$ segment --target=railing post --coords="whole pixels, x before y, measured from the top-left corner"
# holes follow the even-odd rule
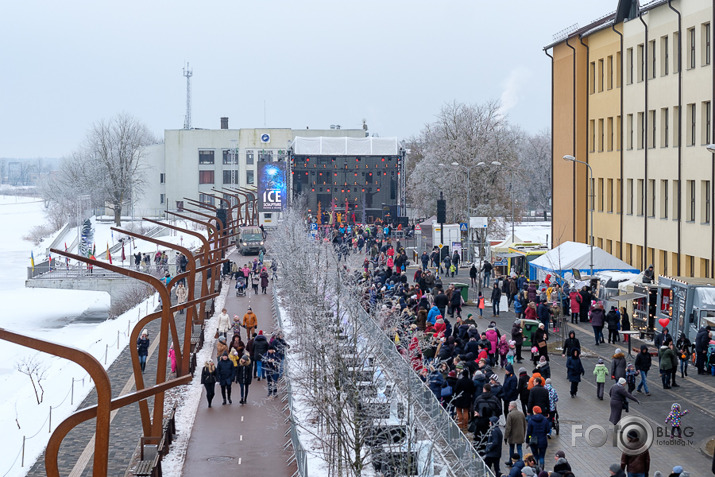
[[[108,348],[108,344],[105,344],[105,352],[104,363],[106,366],[107,362]]]
[[[50,406],[49,409],[49,418],[48,429],[48,433],[51,433],[52,421],[52,406]]]
[[[75,379],[76,378],[72,377],[71,392],[71,407],[73,404],[74,386]]]
[[[119,346],[120,332],[121,331],[117,330],[117,348],[119,351]]]
[[[25,446],[26,438],[23,434],[22,452],[21,463],[21,467],[24,467],[25,448]]]

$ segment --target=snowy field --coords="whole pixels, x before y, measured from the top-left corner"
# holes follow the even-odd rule
[[[45,222],[42,200],[29,197],[0,196],[0,263],[4,264],[0,272],[0,301],[3,305],[0,315],[0,327],[12,331],[78,348],[89,352],[108,367],[128,343],[128,329],[155,304],[155,296],[114,320],[106,320],[110,301],[108,294],[101,292],[24,288],[32,249],[36,263],[45,260],[45,250],[54,237],[49,238],[38,246],[22,239],[32,227]],[[0,436],[0,477],[24,476],[43,451],[51,434],[58,424],[74,410],[93,387],[87,375],[80,367],[69,362],[0,340],[0,427],[4,431]],[[31,360],[45,370],[44,398],[38,406],[30,379],[15,368],[21,360]],[[95,224],[95,239],[98,259],[105,259],[107,244],[112,245],[120,238],[116,232],[112,237],[111,224]],[[199,246],[198,239],[187,235],[161,237],[165,241],[183,244],[191,249]],[[156,252],[156,245],[135,241],[141,252]],[[24,468],[21,464],[23,435],[26,439]],[[121,251],[113,256],[114,264],[121,263]],[[71,243],[73,235],[68,232],[67,244]],[[131,251],[127,248],[127,259]],[[52,416],[50,428],[50,406]]]

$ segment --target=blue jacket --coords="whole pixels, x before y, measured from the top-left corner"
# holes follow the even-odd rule
[[[524,461],[520,460],[515,463],[511,469],[510,474],[509,472],[508,477],[522,477],[522,473],[521,471],[525,466]]]
[[[438,306],[433,306],[428,313],[427,321],[433,325],[435,324],[436,320],[436,316],[441,315],[440,309],[436,307]]]
[[[538,449],[546,449],[548,445],[547,437],[546,437],[550,429],[550,422],[541,414],[535,414],[528,419],[527,433],[527,437],[536,436],[538,440]]]
[[[503,396],[503,400],[507,403],[518,399],[518,381],[515,375],[512,373],[504,378],[504,383],[502,389]]]
[[[441,392],[442,388],[446,385],[446,381],[442,375],[439,371],[434,371],[429,373],[428,378],[428,385],[431,391],[434,393],[438,400],[442,399],[441,398]]]
[[[233,380],[234,376],[234,367],[233,362],[229,359],[224,360],[220,358],[219,359],[216,369],[217,371],[219,384],[223,386],[231,384]]]

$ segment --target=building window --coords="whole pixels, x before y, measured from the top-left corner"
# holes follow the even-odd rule
[[[627,84],[633,84],[633,67],[634,63],[633,54],[633,48],[628,48],[626,54],[627,52],[626,59],[626,66]]]
[[[215,199],[212,195],[201,193],[199,193],[199,201],[202,203],[211,205],[215,205],[214,203]]]
[[[183,212],[184,203],[183,199],[182,201],[176,201],[176,208],[178,212]]]
[[[619,88],[621,87],[621,83],[622,65],[621,66],[622,58],[620,50],[616,55],[616,77],[615,79],[616,83],[616,87]]]
[[[662,275],[667,275],[668,273],[668,252],[664,250],[663,249],[660,253],[661,257],[660,258],[661,264],[659,268],[662,270]]]
[[[702,208],[701,219],[702,223],[706,224],[710,224],[711,206],[710,181],[701,181],[701,200]]]
[[[626,196],[627,214],[632,216],[633,212],[633,204],[634,198],[633,183],[633,179],[627,179],[627,192]]]
[[[249,165],[253,165],[254,163],[254,151],[246,151],[246,164]]]
[[[694,256],[686,255],[686,276],[690,277],[694,277]]]
[[[622,140],[622,119],[620,115],[616,117],[616,128],[615,132],[616,140],[616,148],[619,152],[620,151],[622,146],[621,142]]]
[[[238,184],[239,172],[239,171],[234,169],[232,170],[223,170],[223,184]]]
[[[701,64],[705,65],[709,65],[711,61],[710,56],[711,39],[710,36],[710,23],[706,23],[702,25],[701,34],[702,52],[703,56]]]
[[[637,118],[638,137],[637,139],[638,149],[643,149],[645,144],[645,125],[644,116],[645,116],[643,112],[639,112]]]
[[[595,211],[595,199],[594,195],[596,191],[595,188],[595,179],[591,178],[590,181],[590,193],[589,197],[590,203],[589,207],[591,211]]]
[[[648,120],[650,121],[650,137],[648,141],[649,148],[656,148],[656,111],[654,110],[649,111],[649,116]]]
[[[689,68],[692,69],[696,67],[696,47],[695,28],[689,28],[688,31],[689,56]]]
[[[590,136],[590,152],[595,152],[596,137],[595,124],[595,120],[590,120],[589,122]]]
[[[613,68],[613,57],[612,55],[607,57],[607,89],[609,90],[613,89],[613,77],[614,73]]]
[[[668,218],[669,197],[668,196],[669,193],[668,188],[668,180],[660,180],[660,195],[661,201],[660,214],[660,218],[664,219]]]
[[[214,171],[210,170],[201,170],[203,171],[199,171],[199,184],[214,184]]]
[[[616,179],[616,188],[615,192],[616,196],[616,213],[621,214],[622,212],[622,184],[621,179]]]
[[[165,173],[160,173],[160,184],[164,184],[165,182]]]
[[[604,179],[599,177],[598,182],[598,211],[603,213],[604,209]]]
[[[706,278],[711,278],[710,275],[710,261],[707,259],[702,259],[701,257],[700,262],[700,276]]]
[[[687,184],[687,192],[688,196],[687,198],[689,206],[688,210],[688,214],[686,220],[689,221],[695,221],[696,207],[696,197],[695,180],[689,180],[685,183]]]
[[[641,83],[644,79],[644,73],[646,61],[645,57],[644,48],[644,44],[637,45],[637,69],[638,67],[637,76],[637,81]]]
[[[667,76],[669,72],[669,46],[668,42],[669,38],[666,34],[666,36],[661,37],[661,76]]]
[[[680,185],[678,180],[673,180],[673,192],[672,197],[674,198],[672,207],[673,215],[673,220],[680,220],[680,210],[678,206],[679,199],[680,195]]]
[[[277,153],[277,162],[285,161],[285,160],[287,156],[287,151],[283,150],[278,150]]]
[[[595,86],[596,74],[595,72],[596,66],[595,62],[591,62],[589,66],[589,93],[594,95],[595,91]]]
[[[607,208],[607,212],[612,213],[613,211],[613,179],[608,179],[607,182],[607,191],[606,200]]]
[[[165,194],[161,193],[163,194],[160,194],[160,204],[162,204],[162,206],[165,202]]]
[[[258,152],[258,159],[259,161],[272,162],[273,160],[273,151],[269,150],[270,151],[263,150]]]
[[[247,170],[246,173],[246,184],[254,184],[254,171],[252,170]]]
[[[711,101],[702,102],[701,109],[702,118],[701,123],[702,127],[701,136],[703,145],[707,145],[711,143]]]
[[[649,51],[650,65],[651,70],[648,75],[651,79],[655,78],[656,74],[656,41],[652,39],[649,43]]]
[[[598,91],[603,93],[604,89],[604,79],[605,75],[604,66],[604,60],[599,58],[598,63],[599,70]]]
[[[607,150],[612,152],[613,148],[613,140],[614,136],[613,125],[613,119],[614,118],[611,117],[607,118],[607,129],[606,133],[607,141]]]
[[[632,151],[633,147],[634,129],[633,118],[633,114],[628,114],[627,117],[627,149]]]
[[[687,118],[686,118],[688,126],[687,135],[687,145],[691,146],[695,145],[696,139],[696,107],[695,102],[687,105]]]
[[[648,182],[647,196],[648,198],[648,205],[647,203],[648,208],[647,213],[648,217],[655,217],[656,196],[655,191],[655,184],[656,184],[654,179],[649,179]]]
[[[199,164],[202,165],[213,165],[214,163],[214,151],[212,150],[199,150]]]
[[[604,149],[604,139],[605,135],[604,128],[604,120],[599,118],[598,123],[598,132],[599,136],[598,151],[603,153]]]
[[[661,147],[668,147],[669,141],[669,112],[668,108],[661,108]]]
[[[632,248],[632,244],[628,243],[626,245],[626,262],[630,264],[631,265],[633,265]]]
[[[637,215],[640,216],[644,215],[644,195],[643,197],[644,191],[644,179],[637,179],[637,193],[636,197],[637,207]]]
[[[678,32],[673,32],[673,46],[672,44],[673,51],[673,72],[677,74],[681,68],[681,48],[679,34]]]
[[[678,106],[673,106],[673,140],[672,142],[674,147],[679,147],[680,143],[680,126],[681,124],[680,111]]]
[[[238,149],[224,149],[222,152],[222,161],[223,165],[235,165],[239,163],[238,154]]]

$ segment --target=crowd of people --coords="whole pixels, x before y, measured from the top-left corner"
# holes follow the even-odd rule
[[[559,394],[552,384],[548,344],[549,336],[558,326],[558,314],[563,313],[574,322],[590,322],[594,329],[594,339],[599,346],[604,342],[603,327],[608,327],[608,343],[620,343],[618,330],[630,323],[624,309],[605,311],[586,288],[579,290],[530,282],[524,277],[505,277],[494,279],[492,301],[503,293],[514,306],[517,318],[508,330],[500,330],[495,321],[482,321],[484,296],[476,298],[480,317],[462,316],[464,301],[458,288],[443,283],[441,278],[450,273],[455,262],[460,263],[459,255],[439,262],[433,254],[422,253],[417,269],[409,279],[405,261],[397,262],[394,257],[407,257],[399,242],[373,235],[356,226],[349,235],[337,232],[332,240],[337,252],[343,254],[353,245],[358,253],[366,249],[362,269],[354,271],[363,285],[363,307],[376,313],[378,321],[392,326],[384,331],[395,340],[397,348],[467,435],[473,439],[475,447],[498,476],[574,476],[562,450],[557,451],[553,464],[547,460],[549,439],[558,423]],[[633,394],[634,390],[649,395],[646,378],[651,362],[648,347],[644,346],[634,363],[627,363],[623,352],[617,348],[609,367],[601,359],[592,371],[597,399],[603,400],[609,380],[610,422],[617,425],[630,402],[640,402]],[[581,358],[581,345],[573,330],[565,341],[563,349],[571,398],[577,398],[579,384],[587,373]],[[650,472],[650,458],[646,451],[635,459],[624,454],[620,463],[611,466],[611,475],[640,476]],[[522,352],[525,337],[521,318],[538,320],[538,329],[530,336],[532,369],[527,370]],[[505,444],[509,445],[507,466],[512,468],[502,475],[500,463]],[[470,276],[491,271],[472,266]],[[671,422],[683,416],[674,408]],[[493,317],[498,316],[499,308],[493,308]],[[551,473],[544,469],[553,465]]]
[[[240,385],[240,404],[247,404],[250,384],[255,378],[259,383],[263,378],[267,383],[268,397],[277,396],[277,385],[283,373],[283,362],[288,345],[281,330],[277,330],[268,337],[261,330],[255,331],[258,326],[258,319],[250,305],[241,320],[236,314],[231,318],[225,307],[218,316],[216,334],[217,339],[216,348],[217,364],[212,359],[206,362],[202,370],[201,383],[205,386],[208,408],[212,407],[212,402],[215,395],[215,385],[219,383],[223,405],[232,404],[232,383]],[[241,336],[241,329],[245,330],[245,343]]]

